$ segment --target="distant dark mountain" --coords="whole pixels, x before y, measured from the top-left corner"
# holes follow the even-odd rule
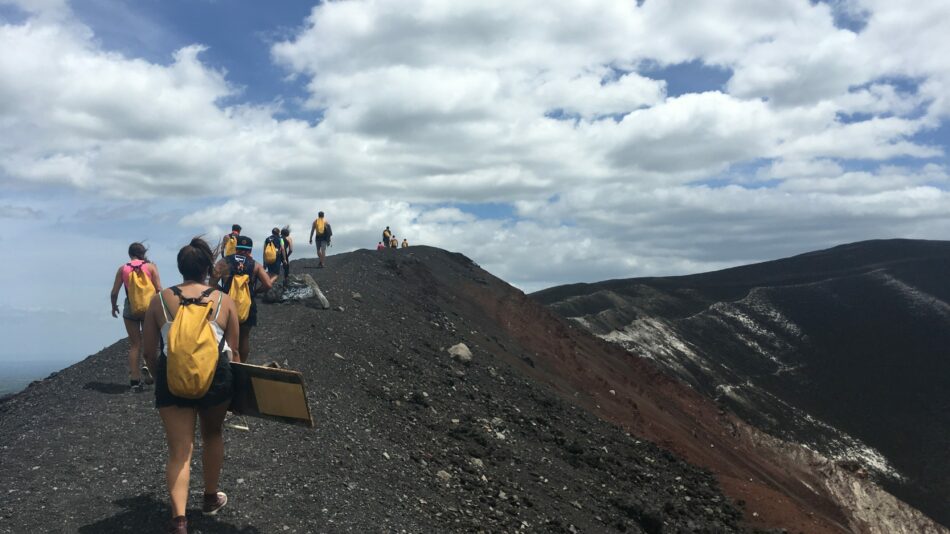
[[[621,345],[631,353],[654,360],[671,373],[768,433],[809,446],[850,468],[871,474],[893,493],[948,526],[950,521],[950,241],[887,240],[862,242],[780,260],[690,276],[618,280],[555,287],[531,296],[602,338]]]

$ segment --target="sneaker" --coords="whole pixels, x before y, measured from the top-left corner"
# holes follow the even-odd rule
[[[172,519],[168,525],[167,532],[169,534],[187,534],[187,520],[185,516],[179,516]]]
[[[147,366],[143,365],[141,368],[142,379],[146,385],[150,385],[154,384],[154,379],[150,372],[149,368]]]
[[[219,491],[213,494],[204,494],[202,511],[204,515],[214,515],[227,504],[228,500],[227,495],[223,492]]]
[[[142,383],[140,382],[136,382],[131,385],[130,386],[130,392],[135,393],[140,393],[144,392],[144,387]]]

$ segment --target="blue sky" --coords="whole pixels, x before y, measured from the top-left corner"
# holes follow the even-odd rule
[[[233,102],[269,103],[278,100],[285,102],[290,113],[300,112],[299,102],[307,97],[302,79],[288,79],[287,72],[271,62],[269,50],[270,45],[293,34],[313,8],[315,2],[290,0],[270,3],[245,0],[236,2],[205,0],[148,0],[132,1],[110,0],[80,0],[72,3],[76,16],[93,30],[105,48],[161,64],[169,64],[176,49],[198,43],[208,47],[202,58],[209,67],[228,72],[228,80],[242,90]]]
[[[21,259],[3,266],[0,335],[15,340],[0,349],[0,359],[82,357],[122,336],[122,326],[108,315],[108,287],[130,241],[146,240],[166,280],[175,280],[174,254],[193,235],[219,236],[235,221],[261,240],[274,225],[290,224],[301,239],[317,210],[326,210],[338,236],[334,252],[374,246],[386,224],[409,241],[461,251],[499,276],[528,291],[563,283],[647,275],[684,274],[784,256],[857,240],[887,237],[943,238],[950,229],[947,163],[950,105],[950,7],[939,1],[921,1],[913,11],[879,0],[687,2],[424,2],[420,0],[277,3],[169,0],[0,0],[0,152],[0,237]],[[21,283],[24,263],[40,287]]]

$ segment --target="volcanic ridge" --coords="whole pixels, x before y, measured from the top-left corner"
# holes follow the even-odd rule
[[[792,445],[757,431],[708,398],[677,380],[648,358],[640,358],[561,317],[461,256],[425,246],[395,251],[361,251],[331,256],[323,270],[312,260],[293,261],[290,272],[312,276],[328,300],[328,310],[317,300],[260,305],[259,325],[252,333],[252,363],[276,362],[305,374],[315,430],[252,419],[250,431],[228,430],[222,486],[232,501],[214,520],[193,512],[200,496],[200,447],[193,462],[191,527],[198,532],[735,532],[770,529],[804,532],[876,531],[870,526],[884,513],[898,532],[937,532],[941,530],[895,499],[876,501],[877,511],[858,513],[829,488],[832,478],[845,486],[867,482],[813,456],[801,461]],[[124,385],[127,344],[120,342],[0,402],[0,532],[157,532],[168,517],[164,479],[165,440],[150,394],[131,394]],[[461,342],[471,351],[453,350]]]
[[[678,277],[629,279],[555,287],[532,296],[601,338],[652,361],[751,424],[789,442],[801,444],[857,474],[877,481],[887,490],[946,525],[950,523],[950,396],[947,392],[950,362],[947,356],[950,333],[950,242],[894,239],[856,243],[784,259],[709,273]]]

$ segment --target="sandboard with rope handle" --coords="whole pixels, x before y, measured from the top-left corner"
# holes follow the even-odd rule
[[[236,414],[251,417],[266,418],[284,423],[309,427],[314,427],[307,398],[305,385],[302,374],[297,371],[278,368],[276,364],[260,365],[232,362],[230,364],[234,382],[234,395],[229,409]]]

